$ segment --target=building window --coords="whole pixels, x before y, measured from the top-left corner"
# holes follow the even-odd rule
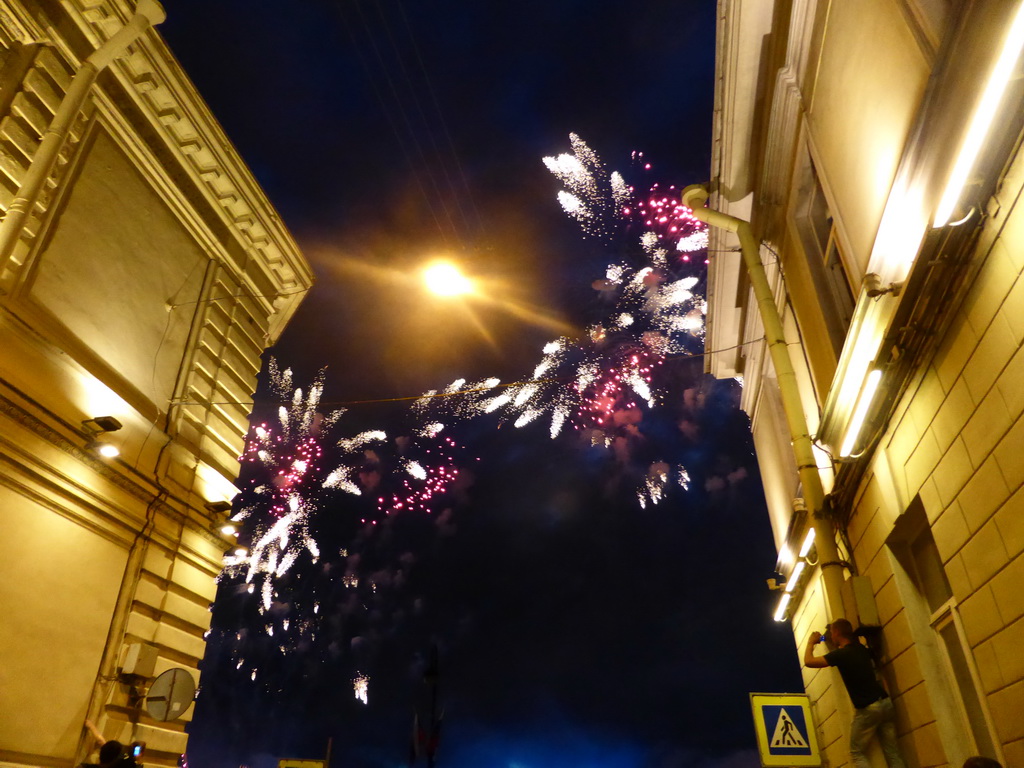
[[[855,299],[843,261],[833,217],[813,162],[806,156],[800,184],[796,191],[796,203],[794,218],[807,258],[809,272],[819,298],[825,327],[836,357],[840,355],[854,311]]]
[[[955,600],[922,503],[917,497],[898,520],[887,542],[895,558],[894,571],[905,608],[933,708],[943,733],[948,758],[957,765],[970,753],[998,757],[971,650],[966,637]]]

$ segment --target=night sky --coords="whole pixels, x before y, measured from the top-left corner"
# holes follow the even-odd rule
[[[738,411],[739,384],[704,378],[701,359],[679,355],[665,362],[671,405],[639,426],[644,438],[614,456],[577,438],[550,440],[545,427],[473,419],[451,427],[464,479],[434,515],[406,515],[370,535],[357,520],[368,513],[367,499],[327,497],[310,527],[324,553],[348,551],[349,563],[327,554],[315,565],[298,565],[280,585],[273,611],[294,616],[314,598],[323,605],[316,631],[281,656],[258,636],[251,599],[237,583],[222,584],[189,747],[190,767],[272,766],[279,757],[319,758],[333,738],[333,766],[377,768],[406,765],[415,709],[426,719],[424,673],[433,647],[438,648],[443,726],[437,765],[459,768],[758,766],[747,693],[802,690],[790,632],[770,619],[775,597],[764,585],[776,561],[745,415]],[[318,281],[270,355],[304,387],[326,366],[324,409],[347,407],[334,430],[347,436],[368,428],[401,435],[415,428],[405,400],[460,378],[529,379],[546,341],[580,335],[606,307],[592,284],[618,254],[596,238],[585,238],[554,199],[560,185],[540,159],[567,151],[574,131],[636,187],[701,182],[709,175],[715,0],[609,4],[567,0],[503,3],[313,0],[283,4],[251,0],[174,0],[161,32],[314,266]],[[444,254],[486,283],[491,300],[460,308],[423,295],[412,275],[425,258]],[[639,507],[633,488],[653,446],[687,466],[694,481],[655,506]],[[356,598],[336,585],[356,560],[379,589]],[[256,421],[273,415],[275,396],[264,373],[254,412]],[[355,700],[351,680],[356,670],[370,675],[368,706]],[[236,667],[240,647],[260,671],[257,683]],[[341,457],[328,443],[326,464]],[[260,475],[250,465],[242,487]]]

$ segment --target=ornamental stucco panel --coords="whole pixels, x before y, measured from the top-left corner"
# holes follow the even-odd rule
[[[184,353],[195,303],[201,292],[206,256],[103,128],[98,128],[86,149],[78,179],[51,225],[53,234],[35,263],[30,298],[69,330],[85,348],[90,349],[160,409],[166,409]]]

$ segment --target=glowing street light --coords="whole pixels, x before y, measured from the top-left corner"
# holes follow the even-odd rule
[[[423,270],[423,277],[427,287],[432,293],[441,296],[455,296],[472,292],[473,288],[472,281],[463,274],[456,265],[445,261],[434,261]]]

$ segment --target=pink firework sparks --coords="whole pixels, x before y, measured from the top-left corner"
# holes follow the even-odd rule
[[[401,479],[397,490],[377,496],[377,509],[379,518],[404,511],[430,513],[452,491],[460,476],[460,470],[455,455],[465,448],[450,437],[441,437],[433,439],[433,447],[424,449],[419,457],[405,456],[400,459]]]
[[[576,428],[595,428],[606,433],[607,438],[617,426],[617,414],[645,407],[654,407],[654,397],[651,391],[651,385],[655,368],[663,364],[665,357],[636,348],[616,364],[600,370],[596,378],[580,388],[580,404],[574,420]],[[628,423],[630,419],[626,417],[624,421]]]

